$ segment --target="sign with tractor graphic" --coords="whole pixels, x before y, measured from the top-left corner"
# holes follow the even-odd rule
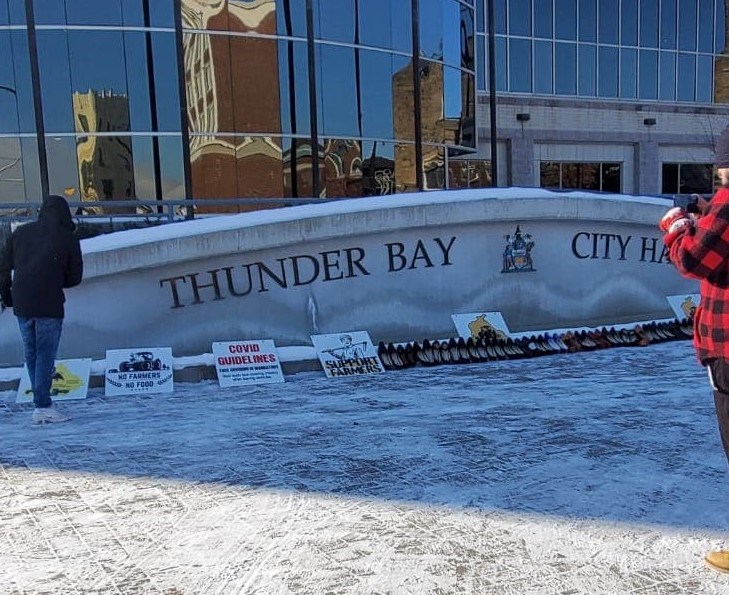
[[[72,359],[70,360],[56,360],[54,368],[51,389],[51,396],[54,402],[86,398],[92,359]],[[21,376],[16,399],[16,403],[29,403],[33,401],[33,393],[27,368],[25,366]]]

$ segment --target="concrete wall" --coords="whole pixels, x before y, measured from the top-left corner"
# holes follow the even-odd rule
[[[213,340],[274,339],[279,346],[310,344],[309,334],[367,329],[375,341],[397,341],[455,336],[452,313],[501,311],[512,332],[674,317],[664,296],[698,291],[696,283],[682,279],[666,261],[656,223],[668,205],[660,199],[627,200],[584,193],[553,193],[542,190],[497,189],[413,194],[342,201],[176,223],[152,229],[124,231],[83,241],[86,276],[81,286],[67,291],[66,321],[60,356],[102,358],[108,348],[171,346],[175,356],[209,353]],[[504,272],[504,253],[508,236],[513,239],[517,229],[532,237],[532,270]],[[0,354],[5,365],[23,361],[15,320],[7,313],[0,318]]]

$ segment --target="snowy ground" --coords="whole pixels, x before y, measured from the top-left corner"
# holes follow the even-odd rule
[[[64,404],[75,420],[56,426],[31,428],[29,406],[13,404],[14,394],[0,394],[0,594],[113,593],[311,595],[370,594],[729,594],[729,575],[716,574],[702,566],[705,551],[729,543],[729,475],[719,440],[708,383],[688,341],[515,361],[404,370],[371,377],[329,380],[314,371],[287,377],[286,384],[222,390],[215,383],[177,384],[173,395],[104,398],[102,390],[92,390],[87,400]]]

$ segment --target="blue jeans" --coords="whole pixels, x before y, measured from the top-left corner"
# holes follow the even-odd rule
[[[57,318],[29,318],[17,317],[24,346],[25,360],[34,396],[34,404],[36,408],[46,408],[52,405],[50,394],[55,361],[61,336],[63,319]]]

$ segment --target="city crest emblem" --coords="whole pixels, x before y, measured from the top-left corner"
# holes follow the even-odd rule
[[[531,272],[535,270],[533,267],[532,250],[535,244],[531,234],[523,234],[518,224],[513,235],[508,233],[505,237],[506,243],[503,254],[503,262],[502,273],[521,272]]]

